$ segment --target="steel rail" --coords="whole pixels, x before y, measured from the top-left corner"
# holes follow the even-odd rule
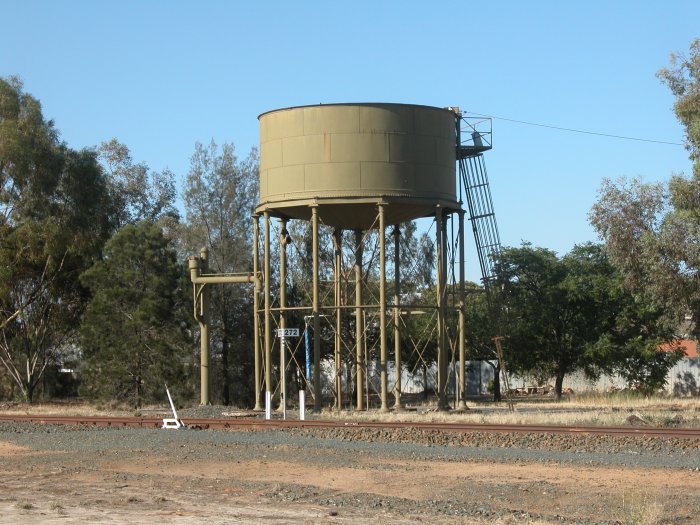
[[[492,424],[438,423],[406,422],[389,422],[338,420],[267,420],[248,418],[183,418],[185,425],[191,429],[203,429],[258,430],[265,429],[322,428],[332,429],[347,428],[389,430],[403,428],[413,428],[421,430],[460,433],[480,432],[485,433],[526,433],[549,434],[639,436],[700,439],[700,428],[678,428],[643,426],[578,426]],[[163,424],[162,418],[150,417],[65,416],[51,415],[0,415],[0,421],[20,423],[77,425],[99,427],[117,427],[161,428]]]

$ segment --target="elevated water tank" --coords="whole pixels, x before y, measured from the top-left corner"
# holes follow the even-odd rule
[[[375,223],[378,202],[386,202],[386,224],[390,225],[434,214],[437,205],[453,210],[461,208],[456,199],[456,114],[450,110],[418,105],[379,103],[349,103],[285,108],[260,114],[260,201],[255,212],[268,211],[272,216],[309,220],[312,206],[317,206],[320,219],[326,225],[346,229],[368,229]]]

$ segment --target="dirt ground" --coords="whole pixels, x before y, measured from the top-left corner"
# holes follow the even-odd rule
[[[617,523],[625,524],[700,523],[700,473],[695,469],[680,469],[541,462],[409,457],[331,449],[327,444],[315,449],[300,448],[297,444],[268,446],[220,445],[210,449],[178,439],[152,448],[125,449],[115,446],[81,447],[80,440],[101,437],[99,432],[75,431],[70,437],[76,449],[58,450],[35,445],[21,446],[11,439],[0,440],[0,523],[57,523],[355,523],[362,524],[435,523]],[[49,433],[33,441],[57,439]]]

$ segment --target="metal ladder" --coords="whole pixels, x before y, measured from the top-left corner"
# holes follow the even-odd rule
[[[501,250],[500,240],[483,153],[492,148],[491,137],[491,119],[466,117],[457,111],[457,157],[459,165],[460,191],[460,202],[463,194],[466,199],[469,217],[474,237],[484,288],[490,312],[496,307],[492,285],[495,278],[494,267],[496,259]],[[503,337],[497,334],[494,338],[497,357],[501,365],[509,409],[514,410],[510,392],[509,378],[500,342]],[[500,332],[500,325],[495,328]]]

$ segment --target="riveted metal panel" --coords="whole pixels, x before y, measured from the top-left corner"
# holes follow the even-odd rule
[[[260,170],[263,171],[269,169],[280,167],[283,165],[282,158],[282,139],[277,139],[266,142],[260,142]]]
[[[283,195],[293,193],[300,192],[304,186],[305,170],[305,166],[301,164],[269,170],[269,179],[274,181],[275,187],[274,191]]]
[[[385,162],[389,162],[389,141],[388,134],[384,133],[344,133],[331,135],[331,162],[338,162],[367,161]]]
[[[416,194],[423,195],[445,195],[454,194],[454,186],[455,182],[450,180],[450,176],[455,172],[447,167],[434,165],[426,166],[416,165],[415,168],[419,173],[429,168],[434,175],[434,179],[430,179],[423,177],[416,177]]]
[[[294,137],[284,138],[282,148],[283,166],[288,166],[326,162],[330,161],[330,138],[326,135],[304,135]]]
[[[261,142],[289,137],[299,136],[304,134],[303,117],[303,113],[291,109],[287,109],[267,114],[265,119],[260,119]]]
[[[415,122],[414,131],[416,135],[429,135],[437,137],[451,138],[453,143],[455,143],[455,129],[454,118],[451,126],[445,126],[445,122],[444,115],[438,112],[422,111],[414,111]]]
[[[360,162],[335,162],[337,163],[309,164],[305,166],[305,188],[313,188],[319,192],[326,193],[336,191],[340,191],[344,193],[355,190],[360,187]]]
[[[390,156],[389,161],[392,163],[411,163],[415,157],[411,142],[411,135],[403,134],[391,134],[389,137],[389,146]]]
[[[413,106],[407,106],[395,105],[381,108],[374,106],[359,106],[360,114],[359,131],[363,133],[383,132],[400,133],[405,133],[412,128],[413,122]]]
[[[408,196],[415,194],[415,184],[412,164],[393,164],[373,162],[362,162],[362,189],[366,191],[371,191],[377,194],[404,194]]]
[[[411,135],[411,148],[413,157],[412,162],[426,166],[427,170],[433,164],[438,165],[436,139],[434,135]]]
[[[456,149],[454,136],[447,138],[436,138],[435,142],[436,154],[435,160],[437,164],[446,167],[451,168],[451,173],[454,173]]]
[[[354,105],[334,105],[326,106],[320,105],[306,107],[302,109],[304,121],[304,134],[309,135],[317,134],[340,133],[355,133],[359,132],[359,107]]]

